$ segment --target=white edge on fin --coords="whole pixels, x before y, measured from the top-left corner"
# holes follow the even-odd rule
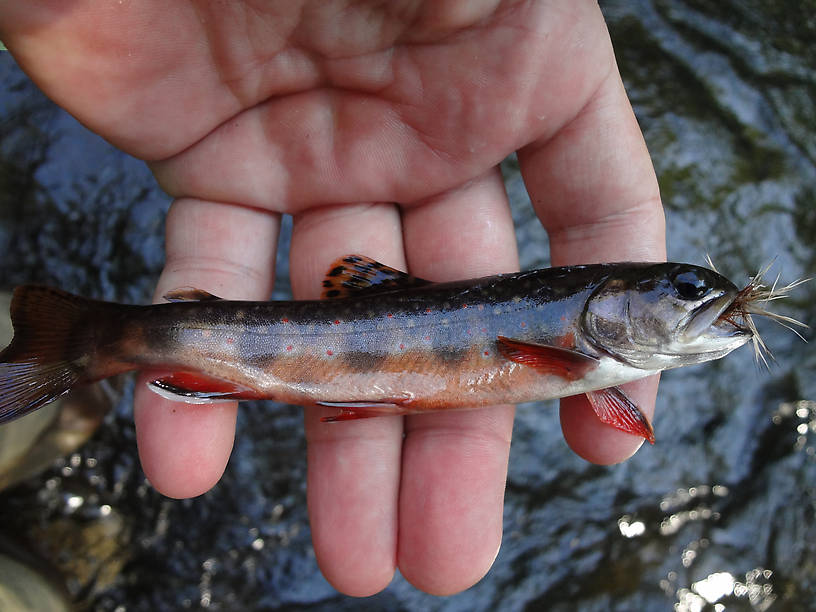
[[[193,397],[185,395],[176,394],[169,390],[158,385],[157,385],[152,381],[147,383],[147,387],[153,392],[165,399],[176,402],[199,405],[230,402],[236,400],[217,398],[209,398]]]

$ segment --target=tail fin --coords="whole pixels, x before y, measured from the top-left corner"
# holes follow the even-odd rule
[[[85,332],[104,303],[83,298],[55,289],[37,286],[21,286],[14,290],[10,311],[15,334],[12,342],[0,355],[0,424],[22,416],[54,400],[79,383],[91,380],[86,376],[93,350],[94,335]]]

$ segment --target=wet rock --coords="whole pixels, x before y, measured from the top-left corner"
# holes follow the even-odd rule
[[[73,608],[68,592],[62,584],[61,577],[49,564],[7,538],[0,538],[0,602],[0,609],[6,612],[29,612],[39,610],[54,612],[70,612]]]

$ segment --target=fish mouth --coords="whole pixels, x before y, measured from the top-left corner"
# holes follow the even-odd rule
[[[751,330],[735,322],[729,314],[735,308],[738,295],[738,291],[722,291],[719,295],[710,299],[689,313],[686,318],[681,324],[682,334],[685,340],[691,342],[705,342],[712,351],[720,350],[728,347],[734,348],[748,341],[753,335]]]

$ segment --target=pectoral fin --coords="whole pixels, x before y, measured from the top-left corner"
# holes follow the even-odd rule
[[[589,372],[597,367],[599,363],[598,359],[575,350],[556,346],[539,344],[498,336],[497,341],[498,349],[503,356],[515,362],[529,366],[547,374],[559,376],[569,381],[579,380]]]
[[[619,387],[611,387],[585,393],[592,406],[601,421],[625,432],[643,437],[653,445],[655,438],[653,427],[647,418],[640,410],[625,394]]]

